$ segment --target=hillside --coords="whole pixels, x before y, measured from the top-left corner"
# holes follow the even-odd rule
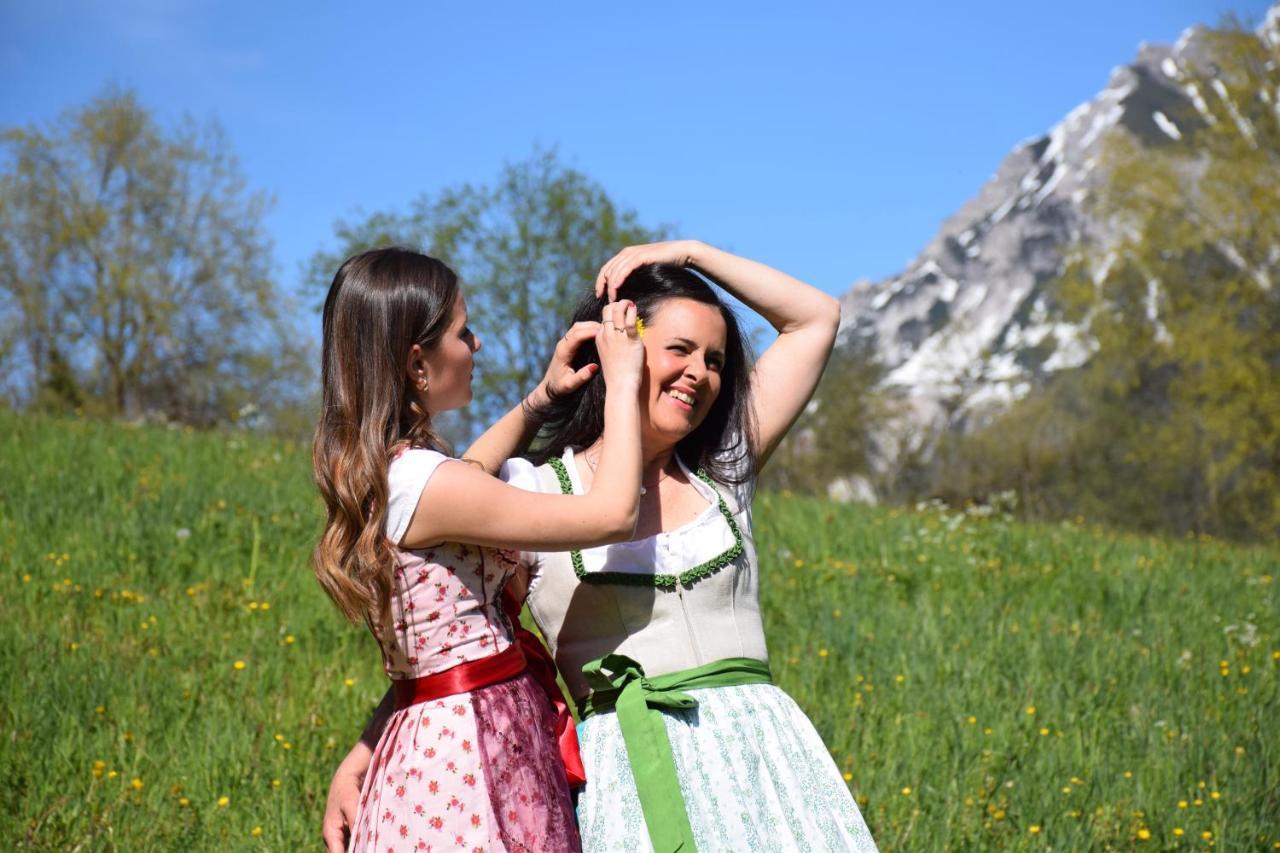
[[[850,783],[883,850],[1127,848],[1146,841],[1163,849],[1208,839],[1223,849],[1280,848],[1280,797],[1273,774],[1280,761],[1273,723],[1280,714],[1280,549],[1128,536],[1077,523],[1030,527],[984,509],[895,511],[763,493],[755,505],[766,626],[774,675],[812,717]],[[384,688],[374,646],[363,630],[344,624],[311,577],[307,557],[320,520],[304,447],[243,434],[207,433],[0,414],[0,775],[0,833],[15,849],[300,849],[315,845],[329,774]]]

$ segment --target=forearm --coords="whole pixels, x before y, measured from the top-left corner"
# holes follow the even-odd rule
[[[639,431],[638,387],[629,383],[622,387],[608,389],[605,404],[605,422],[600,459],[590,491],[593,496],[628,510],[633,522],[641,483],[642,470]]]
[[[782,335],[803,328],[831,328],[832,336],[839,321],[839,303],[834,297],[787,274],[761,263],[740,257],[695,240],[689,254],[689,263],[722,286],[768,322]]]
[[[523,451],[533,439],[540,424],[534,414],[547,401],[544,386],[540,384],[527,398],[508,412],[476,440],[463,454],[462,459],[479,463],[488,473],[496,475],[504,462]]]

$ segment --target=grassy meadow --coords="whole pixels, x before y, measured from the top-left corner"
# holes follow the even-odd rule
[[[815,719],[883,850],[1280,849],[1280,548],[1140,537],[1074,524],[1026,526],[994,513],[868,508],[767,493],[757,497],[755,513],[768,637],[775,677]],[[0,795],[0,834],[9,848],[47,850],[316,849],[328,778],[385,687],[374,644],[363,629],[346,625],[315,585],[307,558],[320,521],[305,446],[249,436],[0,414]]]

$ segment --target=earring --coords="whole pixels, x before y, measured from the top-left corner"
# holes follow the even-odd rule
[[[425,393],[428,388],[428,382],[424,374],[420,374],[416,383],[419,391]]]

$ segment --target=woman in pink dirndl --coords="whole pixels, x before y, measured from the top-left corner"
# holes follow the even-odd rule
[[[518,566],[512,549],[553,550],[626,540],[634,528],[640,484],[637,390],[643,357],[632,303],[610,304],[601,322],[579,323],[561,341],[546,377],[523,406],[540,405],[549,394],[569,392],[600,371],[609,385],[606,437],[610,473],[588,497],[541,495],[513,487],[484,469],[484,438],[468,452],[479,464],[448,457],[431,428],[431,416],[469,402],[473,357],[481,343],[467,327],[466,305],[456,276],[444,263],[417,252],[389,247],[348,258],[333,279],[323,313],[322,411],[314,446],[314,473],[329,516],[313,562],[322,587],[349,619],[366,622],[378,641],[392,686],[375,718],[382,735],[358,747],[337,772],[361,777],[357,812],[325,823],[324,834],[328,848],[384,852],[448,850],[579,850],[565,766],[576,775],[571,720],[549,700],[559,692],[514,618],[513,597],[506,588]],[[599,350],[599,364],[575,370],[568,365],[577,345],[590,339]],[[523,423],[521,405],[503,419]]]

